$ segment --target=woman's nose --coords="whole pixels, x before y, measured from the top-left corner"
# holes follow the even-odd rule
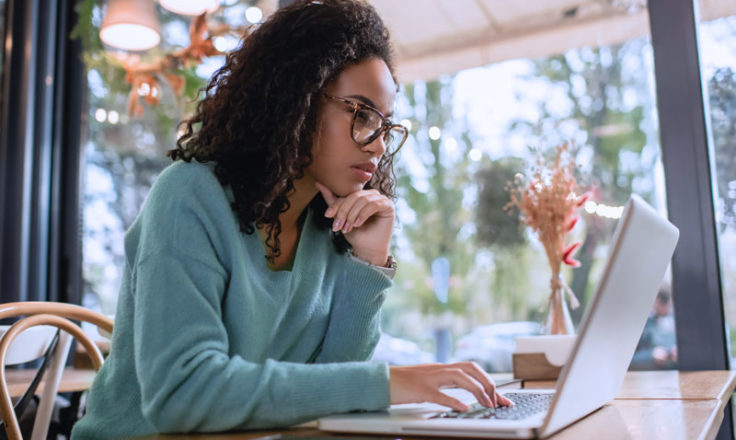
[[[381,132],[372,142],[366,145],[362,148],[364,151],[368,151],[380,157],[384,155],[387,150],[387,146],[384,139],[384,132]]]

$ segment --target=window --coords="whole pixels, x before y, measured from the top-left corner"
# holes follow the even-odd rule
[[[492,371],[510,371],[514,335],[538,332],[549,292],[549,267],[540,244],[519,227],[517,218],[503,211],[509,195],[504,185],[536,157],[529,147],[548,148],[570,139],[575,143],[575,159],[582,172],[591,176],[595,194],[594,202],[587,204],[571,237],[584,243],[578,254],[583,266],[562,273],[583,305],[572,313],[576,326],[597,283],[606,256],[609,238],[616,224],[609,208],[621,207],[631,192],[639,193],[660,211],[665,212],[664,177],[660,156],[651,49],[648,36],[635,38],[617,45],[572,49],[557,55],[532,59],[517,59],[466,70],[433,80],[405,84],[397,113],[411,128],[411,135],[397,162],[400,197],[397,216],[401,224],[394,247],[402,266],[384,312],[384,332],[414,342],[419,347],[404,345],[418,356],[413,363],[433,356],[439,361],[475,359]],[[652,335],[665,340],[669,350],[675,347],[674,321],[663,285],[664,319],[650,324]],[[643,341],[638,360],[641,368],[652,363],[650,342]],[[408,356],[391,352],[389,346],[376,354],[400,362]],[[449,266],[449,277],[444,285],[437,267]],[[676,364],[671,357],[657,366],[673,368]]]
[[[701,60],[701,72],[709,105],[706,107],[707,117],[710,127],[712,163],[715,183],[714,197],[720,259],[722,289],[724,297],[724,311],[730,344],[731,367],[735,366],[736,347],[733,342],[736,337],[736,257],[736,178],[736,157],[733,152],[736,147],[736,9],[732,15],[701,23],[698,29]]]
[[[632,191],[641,195],[662,212],[666,209],[654,88],[651,44],[645,31],[609,44],[592,44],[539,56],[506,60],[437,77],[403,84],[397,100],[396,116],[411,128],[411,134],[396,163],[399,197],[394,250],[401,267],[383,312],[383,337],[375,355],[395,364],[473,359],[492,371],[510,371],[514,336],[538,332],[549,294],[549,267],[537,240],[518,227],[518,220],[502,210],[509,196],[504,186],[534,158],[529,147],[549,148],[569,139],[575,143],[574,155],[582,173],[592,176],[588,183],[596,185],[594,201],[586,205],[571,238],[583,242],[578,254],[582,267],[562,273],[583,305],[571,314],[576,325],[599,279],[615,219],[609,214],[622,205]],[[158,107],[146,107],[144,118],[127,117],[125,93],[120,93],[108,72],[92,65],[87,72],[88,93],[87,136],[84,145],[84,305],[114,314],[123,263],[123,234],[134,220],[149,189],[159,172],[170,162],[164,153],[175,145],[175,125],[188,110],[173,99],[165,83],[161,89],[162,102]],[[180,17],[159,11],[164,45],[186,46],[188,23]],[[664,338],[671,349],[675,344],[670,302],[661,325],[655,322],[651,332]],[[196,86],[209,77],[222,60],[214,60],[189,73],[187,80]],[[642,340],[640,367],[652,361],[651,348]],[[661,367],[676,366],[670,358]],[[94,17],[99,26],[99,9]]]
[[[708,131],[708,146],[712,176],[715,228],[718,244],[721,290],[723,296],[722,311],[725,322],[728,365],[733,369],[736,364],[736,348],[733,343],[736,336],[736,265],[733,258],[736,253],[736,163],[734,152],[736,145],[736,8],[732,4],[717,11],[721,14],[716,14],[702,6],[700,16],[703,21],[697,25],[698,46],[700,58],[700,70],[703,87],[705,117]]]
[[[91,60],[87,70],[87,92],[86,139],[83,144],[84,165],[82,169],[83,191],[83,305],[109,314],[114,314],[124,265],[123,236],[137,215],[150,188],[158,175],[171,161],[166,155],[167,151],[175,147],[177,123],[192,112],[194,103],[183,99],[176,100],[170,84],[163,81],[155,84],[142,83],[137,92],[142,100],[148,93],[161,99],[157,106],[144,105],[143,117],[128,116],[128,86],[123,79],[125,72],[120,68],[111,69],[108,62]],[[167,50],[173,47],[187,47],[189,40],[189,21],[186,17],[157,8],[162,36],[161,49]],[[197,67],[183,68],[179,73],[186,81],[184,86],[192,96],[224,61],[224,57],[213,57]],[[245,19],[246,4],[229,6],[227,17],[236,25]],[[100,28],[101,10],[96,6],[92,16],[92,28]],[[226,47],[238,41],[225,35],[220,43]]]

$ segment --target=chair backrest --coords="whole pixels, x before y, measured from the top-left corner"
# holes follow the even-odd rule
[[[43,357],[52,342],[57,332],[57,328],[50,326],[38,326],[29,329],[18,335],[14,342],[9,348],[6,360],[6,365],[16,365],[31,362]],[[0,325],[0,338],[10,327],[10,325]]]
[[[21,418],[33,399],[43,378],[50,366],[58,359],[65,364],[71,339],[67,333],[61,334],[60,330],[51,326],[35,326],[27,329],[18,335],[9,347],[5,365],[15,365],[25,363],[34,362],[38,365],[35,374],[32,379],[24,381],[25,391],[14,403],[14,412],[17,418]],[[9,330],[11,326],[0,326],[0,338]],[[49,428],[50,416],[49,412],[46,428],[38,428],[39,436],[42,429],[47,432]],[[34,421],[34,426],[37,422],[42,427],[43,420],[38,416]],[[0,435],[5,433],[4,423],[0,423]],[[32,439],[40,438],[32,435]],[[8,437],[4,434],[2,440]],[[52,377],[53,373],[46,375]]]
[[[22,440],[22,437],[6,380],[5,367],[12,353],[13,341],[30,331],[48,326],[62,330],[59,340],[52,355],[51,364],[45,376],[45,383],[34,424],[32,438],[46,438],[48,430],[54,398],[58,389],[72,337],[78,340],[85,348],[96,371],[100,368],[103,362],[103,357],[98,347],[72,320],[88,322],[94,324],[103,332],[111,334],[113,329],[113,321],[100,314],[76,305],[50,302],[17,302],[0,304],[0,319],[13,317],[26,316],[8,328],[0,339],[0,410],[8,438],[12,440]],[[28,350],[32,354],[35,350]]]

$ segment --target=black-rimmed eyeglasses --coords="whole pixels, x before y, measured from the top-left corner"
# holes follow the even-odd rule
[[[402,125],[396,124],[392,121],[384,116],[380,111],[366,104],[346,98],[339,97],[324,93],[325,97],[330,99],[350,106],[353,110],[353,116],[351,124],[351,137],[358,144],[362,146],[367,145],[383,134],[383,139],[386,149],[386,154],[393,155],[397,153],[408,137],[408,129]]]

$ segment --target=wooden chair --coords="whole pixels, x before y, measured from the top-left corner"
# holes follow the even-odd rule
[[[12,440],[22,440],[17,417],[8,388],[5,369],[9,351],[14,340],[25,331],[40,326],[51,326],[61,330],[57,342],[52,350],[50,364],[46,373],[42,393],[32,431],[32,439],[45,439],[48,431],[53,405],[70,346],[72,337],[76,338],[86,350],[90,357],[95,370],[99,370],[103,362],[103,357],[98,347],[72,320],[88,322],[95,325],[102,331],[111,334],[113,329],[113,321],[100,314],[76,305],[50,302],[16,302],[0,304],[0,319],[25,316],[13,324],[0,338],[0,414],[4,423],[8,438]]]
[[[51,326],[37,326],[20,333],[8,350],[5,365],[10,366],[34,362],[37,366],[34,376],[28,377],[24,384],[25,388],[23,394],[14,402],[14,411],[18,420],[22,417],[33,400],[37,390],[44,375],[55,358],[55,354],[62,354],[62,348],[58,345],[61,337],[59,329]],[[18,396],[18,387],[10,385],[13,381],[9,379],[9,388],[14,397]],[[3,422],[0,422],[0,440],[7,439]],[[0,330],[0,337],[9,330],[10,325],[1,325]],[[70,338],[64,338],[63,344],[70,342]]]

